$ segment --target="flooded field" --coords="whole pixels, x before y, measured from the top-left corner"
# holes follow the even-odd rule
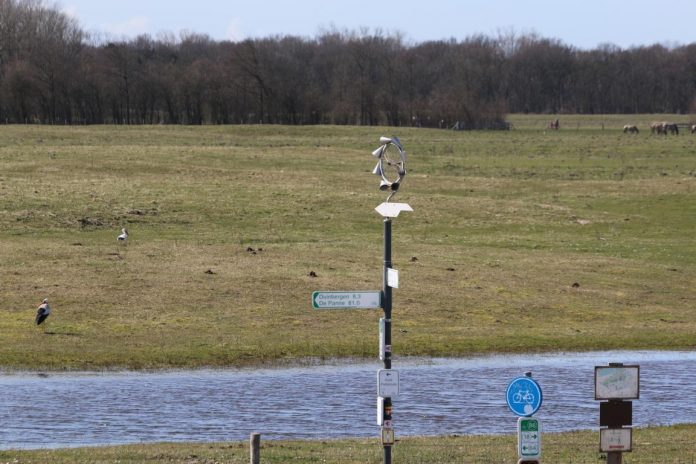
[[[215,370],[142,373],[129,372],[61,374],[0,373],[0,449],[59,447],[169,441],[213,441],[246,440],[252,431],[262,433],[264,440],[376,436],[376,372],[381,366],[379,362],[359,364],[340,364],[301,368],[246,370]],[[537,415],[547,432],[597,428],[600,408],[593,398],[593,366],[616,362],[640,364],[640,399],[633,402],[633,421],[636,426],[696,423],[696,409],[688,399],[696,395],[696,352],[617,351],[611,352],[491,356],[460,359],[394,360],[393,368],[399,371],[401,392],[394,400],[394,424],[397,435],[498,434],[515,433],[516,417],[507,407],[505,395],[508,382],[530,370],[543,389],[543,403]]]

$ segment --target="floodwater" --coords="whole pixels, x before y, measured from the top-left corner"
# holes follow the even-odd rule
[[[74,373],[68,374],[0,373],[0,449],[49,448],[166,441],[189,441],[198,442],[247,440],[251,432],[261,432],[263,439],[309,439],[351,437],[377,437],[379,430],[376,421],[377,372],[381,362],[357,364],[341,364],[285,369],[184,371],[149,373]],[[506,404],[506,389],[511,380],[530,370],[543,390],[543,403],[537,414],[546,432],[598,428],[599,404],[594,400],[593,367],[614,362],[640,365],[640,399],[633,402],[633,423],[637,426],[696,423],[696,352],[615,351],[609,352],[490,356],[461,359],[393,360],[393,369],[400,371],[400,395],[394,398],[393,422],[397,435],[502,434],[516,431],[516,418]]]

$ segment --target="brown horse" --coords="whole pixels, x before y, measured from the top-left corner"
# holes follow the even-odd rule
[[[635,125],[624,125],[623,130],[624,133],[630,133],[635,134],[639,133],[639,130],[637,126]]]
[[[558,130],[559,128],[559,119],[552,120],[554,121],[549,122],[547,128],[549,129]]]
[[[666,135],[665,127],[667,123],[665,122],[652,122],[650,125],[651,134],[664,134]]]
[[[668,135],[669,134],[679,135],[679,131],[678,124],[670,122],[654,122],[650,124],[651,133],[656,134]]]

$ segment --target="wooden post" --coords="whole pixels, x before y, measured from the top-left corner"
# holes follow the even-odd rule
[[[622,452],[618,451],[620,452],[608,452],[607,455],[607,464],[622,464]]]
[[[260,433],[252,433],[250,437],[250,464],[260,464]]]

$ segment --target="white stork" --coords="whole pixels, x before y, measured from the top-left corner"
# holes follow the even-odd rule
[[[122,228],[121,231],[122,233],[117,237],[117,241],[122,243],[126,244],[128,239],[128,232],[126,228]]]
[[[44,299],[38,308],[35,321],[37,326],[43,323],[51,313],[51,310],[47,299]]]

